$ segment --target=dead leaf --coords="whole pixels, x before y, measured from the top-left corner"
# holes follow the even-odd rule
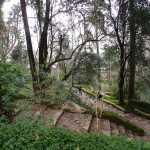
[[[39,141],[40,137],[41,136],[37,135],[36,136],[35,140],[38,141]]]

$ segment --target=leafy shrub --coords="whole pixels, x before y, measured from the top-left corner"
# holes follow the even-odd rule
[[[0,149],[3,150],[57,150],[76,150],[77,148],[81,150],[149,150],[150,144],[150,143],[145,143],[142,141],[138,141],[128,138],[124,136],[116,136],[108,137],[102,134],[98,134],[82,133],[78,133],[70,131],[70,130],[59,127],[47,127],[43,125],[39,125],[32,122],[30,122],[26,119],[17,122],[9,125],[3,124],[0,125]]]
[[[73,92],[69,89],[72,87],[68,87],[70,86],[66,84],[59,80],[55,80],[54,82],[53,80],[53,84],[51,84],[47,90],[45,92],[45,98],[48,99],[59,102],[73,102],[77,104],[82,107],[86,108],[90,108],[91,107],[82,102],[80,98]]]
[[[91,84],[91,85],[95,83],[97,80],[98,71],[100,66],[101,60],[101,58],[97,55],[93,53],[86,52],[82,52],[76,57],[78,57],[77,59],[77,63],[75,68],[73,72],[73,77],[74,77],[73,79],[75,83],[79,84],[83,83],[81,84]]]
[[[18,97],[19,96],[17,91],[17,87],[15,83],[16,83],[16,79],[21,76],[21,74],[20,67],[16,65],[11,64],[10,62],[6,62],[0,61],[0,108],[1,112],[9,113],[7,112],[10,111],[11,111],[13,107],[14,107],[12,101],[13,103],[14,98]]]

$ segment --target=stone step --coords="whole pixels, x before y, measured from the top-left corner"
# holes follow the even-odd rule
[[[38,115],[43,113],[46,108],[45,107],[41,107],[41,106],[37,104],[38,105],[30,105],[25,107],[25,109],[21,112],[21,116],[19,115],[14,118],[14,120],[19,119],[23,119],[21,118],[25,115],[33,116],[32,117],[31,121],[33,122],[37,120],[34,118]]]
[[[150,142],[150,136],[147,137],[147,142]]]
[[[125,129],[125,132],[128,137],[133,138],[133,134],[131,130],[129,129]]]
[[[99,124],[100,126],[100,119],[98,117],[98,121],[96,117],[93,117],[90,125],[89,132],[94,133],[100,133],[101,132],[100,128]],[[97,129],[97,125],[98,123],[98,127]]]
[[[133,138],[137,140],[141,140],[141,138],[137,133],[133,133]]]
[[[70,129],[74,131],[81,132],[87,132],[89,129],[92,118],[92,115],[86,114],[72,113],[68,112],[64,112],[63,114],[58,121],[57,124],[59,126],[65,127]]]
[[[119,135],[119,133],[116,123],[110,122],[111,134],[112,135]]]
[[[140,137],[142,141],[148,142],[149,140],[150,139],[146,136],[142,136]]]
[[[110,121],[106,119],[100,119],[100,128],[102,133],[108,136],[112,135],[111,134]]]
[[[144,125],[149,126],[150,126],[150,120],[147,120],[140,122],[141,127],[142,126],[146,126]]]
[[[110,127],[110,121],[106,119],[102,119],[98,118],[98,120],[95,116],[92,120],[90,130],[90,132],[95,133],[102,133],[108,136],[112,135],[111,134]],[[97,125],[98,123],[98,127]]]
[[[46,125],[49,126],[56,125],[56,124],[58,120],[61,116],[63,114],[63,110],[59,110],[53,109],[48,108],[44,113],[46,122]]]
[[[123,125],[117,125],[118,131],[119,131],[119,135],[125,135],[126,133],[125,134],[125,129]]]

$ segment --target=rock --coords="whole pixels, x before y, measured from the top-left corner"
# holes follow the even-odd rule
[[[64,105],[62,107],[63,110],[67,110],[74,113],[76,112],[77,113],[84,113],[86,109],[81,107],[75,103],[73,102],[66,102],[68,103],[64,103]]]

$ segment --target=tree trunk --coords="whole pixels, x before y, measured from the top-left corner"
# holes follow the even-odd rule
[[[136,36],[135,31],[135,25],[134,10],[134,0],[130,0],[129,2],[130,16],[130,25],[129,23],[130,31],[130,50],[129,65],[129,70],[130,74],[129,79],[129,88],[128,99],[134,99],[135,87],[134,88],[135,82],[135,40]]]
[[[119,103],[120,105],[124,105],[124,77],[125,67],[125,63],[124,56],[125,58],[124,53],[124,49],[121,49],[120,63],[120,67],[119,80],[119,84],[118,85],[119,89],[118,93],[119,93],[118,99],[119,97]]]
[[[41,34],[40,42],[39,47],[39,80],[40,88],[43,89],[45,88],[45,81],[47,72],[46,65],[47,57],[48,53],[47,48],[47,36],[48,28],[50,20],[49,21],[50,7],[50,0],[46,0],[46,5],[45,20],[43,30]]]
[[[112,79],[111,66],[111,58],[108,59],[110,59],[109,62],[109,82],[110,94],[111,96],[112,86],[112,81],[111,77]]]
[[[115,27],[116,37],[117,35],[117,39],[119,46],[121,55],[120,53],[120,67],[119,76],[118,91],[119,104],[122,105],[124,105],[124,80],[125,66],[125,56],[124,43],[122,43],[118,32],[118,28]]]
[[[96,20],[95,21],[95,29],[96,41],[97,39],[96,43],[97,55],[100,56],[99,52],[99,48],[98,37],[98,26]],[[100,92],[101,90],[101,65],[99,61],[98,75],[97,75],[99,86],[98,88]],[[93,8],[96,9],[96,8],[97,7]],[[95,11],[96,13],[96,10]],[[95,15],[95,17],[96,17],[96,16]]]
[[[36,75],[36,71],[35,62],[34,58],[32,45],[30,32],[29,27],[27,14],[26,9],[26,5],[25,0],[20,0],[21,8],[22,12],[23,20],[25,31],[27,46],[27,48],[29,59],[30,68],[33,82],[33,89],[35,93],[38,87],[37,84],[38,84]]]

